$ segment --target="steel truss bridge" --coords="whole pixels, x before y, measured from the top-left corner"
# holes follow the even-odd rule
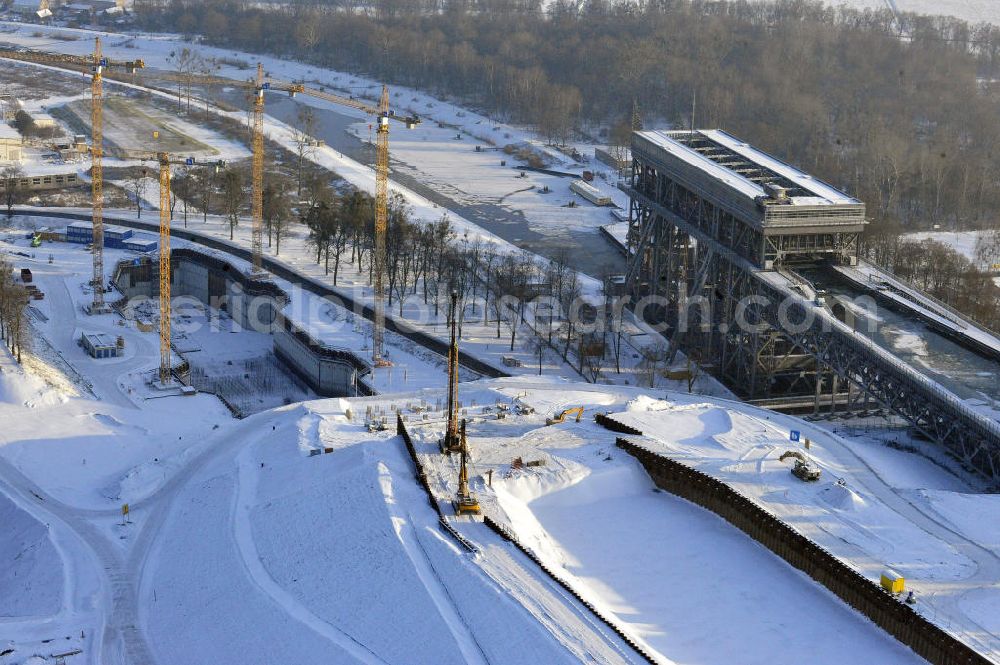
[[[633,137],[633,164],[630,179],[619,187],[630,196],[629,263],[625,284],[635,313],[670,336],[672,350],[682,350],[746,400],[766,402],[798,398],[818,411],[826,406],[859,413],[881,408],[896,414],[970,468],[993,480],[1000,480],[1000,424],[973,410],[949,391],[901,361],[835,316],[807,286],[793,279],[796,261],[854,262],[863,223],[863,205],[853,200],[827,200],[823,208],[812,207],[814,191],[800,190],[804,205],[779,204],[761,187],[758,196],[742,181],[729,188],[730,177],[710,165],[721,165],[751,177],[754,184],[781,183],[786,192],[800,183],[799,172],[747,148],[733,155],[728,134],[713,132],[640,132]]]

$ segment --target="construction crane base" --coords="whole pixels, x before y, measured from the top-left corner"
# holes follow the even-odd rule
[[[89,315],[101,315],[114,313],[113,308],[108,304],[103,302],[99,304],[91,303],[85,306],[85,312]],[[94,287],[98,289],[102,287]]]

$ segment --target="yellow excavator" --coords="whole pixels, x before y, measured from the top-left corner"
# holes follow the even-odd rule
[[[779,461],[783,462],[785,459],[794,458],[794,464],[790,472],[802,481],[809,482],[820,480],[821,474],[821,470],[808,458],[800,452],[788,450],[779,457]]]
[[[564,410],[553,418],[546,418],[546,425],[552,425],[565,422],[566,417],[575,414],[576,416],[576,422],[581,422],[582,416],[584,411],[584,407],[578,407]]]

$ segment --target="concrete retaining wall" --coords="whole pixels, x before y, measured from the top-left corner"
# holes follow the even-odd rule
[[[318,395],[326,397],[374,394],[372,390],[360,377],[371,370],[367,364],[350,351],[325,346],[287,320],[280,312],[288,300],[287,294],[271,282],[252,279],[220,258],[188,249],[176,249],[171,254],[171,292],[174,297],[187,297],[228,313],[242,328],[273,335],[275,355],[312,388]],[[159,293],[158,263],[148,256],[137,260],[120,262],[115,268],[114,281],[126,299],[137,297],[157,297]]]
[[[264,267],[277,276],[295,284],[314,294],[332,298],[353,312],[370,320],[374,320],[374,309],[371,305],[358,303],[346,293],[332,288],[317,279],[306,277],[268,256],[263,256]],[[402,336],[446,358],[449,351],[448,342],[423,332],[405,320],[397,319],[387,313],[385,319],[386,329]],[[171,236],[180,238],[231,254],[248,261],[252,259],[251,252],[247,249],[225,241],[180,228],[171,228]],[[511,375],[463,351],[459,350],[460,364],[486,377],[497,378]],[[19,207],[14,210],[17,215],[73,220],[92,221],[92,215],[70,212],[34,209],[29,207]],[[104,216],[104,224],[158,232],[158,224],[129,218]]]

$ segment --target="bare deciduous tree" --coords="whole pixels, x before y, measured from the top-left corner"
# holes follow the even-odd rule
[[[243,209],[245,196],[242,173],[234,168],[229,168],[224,173],[222,179],[222,193],[223,203],[230,230],[230,240],[234,239],[234,231],[239,222],[240,216]]]

